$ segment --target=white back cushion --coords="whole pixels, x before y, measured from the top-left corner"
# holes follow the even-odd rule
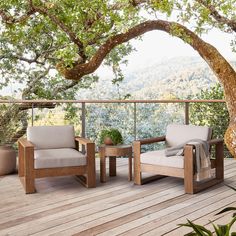
[[[171,147],[176,146],[180,144],[184,143],[192,139],[200,139],[206,141],[210,139],[212,131],[211,128],[204,126],[185,125],[177,124],[171,124],[167,126],[166,139],[166,143],[167,147]]]
[[[75,139],[74,141],[75,136],[74,131],[74,127],[70,125],[65,125],[67,126],[40,126],[28,127],[27,130],[27,139],[35,145],[35,149],[46,149],[65,148],[75,148]]]

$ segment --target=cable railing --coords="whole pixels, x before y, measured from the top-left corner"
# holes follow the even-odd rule
[[[135,140],[137,135],[137,110],[138,112],[137,105],[140,104],[182,104],[183,106],[184,115],[183,119],[185,124],[189,124],[190,115],[189,114],[190,105],[196,103],[225,103],[225,100],[15,100],[0,100],[0,104],[6,104],[11,105],[18,104],[21,110],[27,110],[31,111],[31,124],[33,127],[36,114],[35,113],[35,109],[53,109],[61,104],[80,104],[81,116],[80,115],[81,121],[81,136],[85,136],[86,124],[86,105],[97,104],[132,104],[133,108],[133,130]]]
[[[7,123],[9,132],[14,132],[15,128],[16,135],[11,139],[14,141],[25,133],[27,126],[44,125],[52,125],[73,124],[77,134],[83,137],[87,136],[97,141],[100,130],[109,127],[113,127],[119,129],[123,135],[125,142],[130,143],[134,140],[147,137],[163,135],[166,127],[170,123],[178,123],[189,124],[193,123],[193,119],[196,114],[192,114],[191,109],[194,104],[202,104],[211,106],[214,104],[224,104],[225,100],[16,100],[0,100],[0,106],[5,106],[1,108],[1,130],[7,129]],[[205,112],[204,119],[212,120],[213,113]],[[6,116],[4,121],[4,114],[8,111],[8,117]],[[221,125],[227,122],[221,119]],[[196,111],[201,113],[201,110]],[[9,123],[12,119],[12,124]]]

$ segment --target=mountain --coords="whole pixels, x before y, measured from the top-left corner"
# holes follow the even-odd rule
[[[78,95],[78,99],[115,99],[123,97],[127,94],[130,94],[132,99],[158,99],[179,98],[184,99],[194,95],[204,89],[209,88],[218,81],[213,73],[205,61],[200,58],[190,57],[185,58],[177,57],[163,62],[145,66],[124,74],[125,80],[118,85],[113,85],[109,77],[100,78],[99,82],[92,85],[92,89],[86,90],[81,90]]]

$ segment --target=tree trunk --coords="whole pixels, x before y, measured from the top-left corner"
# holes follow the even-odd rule
[[[128,41],[149,31],[158,30],[166,32],[181,39],[193,47],[208,64],[222,85],[224,90],[225,98],[230,117],[230,123],[225,135],[225,142],[232,155],[236,158],[236,72],[223,56],[219,53],[217,49],[204,41],[191,31],[184,26],[175,22],[171,22],[160,20],[156,20],[152,21],[147,21],[135,26],[124,33],[112,36],[102,45],[100,47],[94,55],[88,62],[76,65],[72,68],[67,68],[60,64],[57,66],[58,71],[62,73],[66,79],[79,80],[85,75],[92,73],[99,67],[106,56],[112,49],[118,45]]]
[[[191,37],[190,44],[195,50],[197,50],[200,55],[208,64],[216,76],[223,87],[226,104],[229,112],[230,118],[230,122],[227,130],[224,137],[225,142],[227,147],[235,159],[236,157],[236,72],[223,56],[219,53],[217,49],[211,45],[205,42],[192,32],[187,29],[186,34]]]

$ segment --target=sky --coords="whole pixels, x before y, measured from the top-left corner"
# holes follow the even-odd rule
[[[198,53],[190,46],[178,38],[171,36],[164,32],[157,31],[153,31],[147,33],[143,36],[142,41],[138,40],[131,40],[132,44],[137,50],[133,52],[127,57],[129,62],[127,67],[123,67],[123,72],[127,73],[135,71],[135,69],[162,62],[172,58],[179,57],[200,57]],[[215,29],[200,37],[211,44],[216,47],[225,58],[229,60],[236,60],[236,53],[233,53],[230,46],[230,43],[233,38],[232,34],[226,34],[219,30]],[[107,76],[111,74],[106,68],[102,67],[98,70],[98,75]]]
[[[132,45],[137,49],[134,51],[127,57],[128,61],[128,66],[122,67],[124,75],[131,73],[134,73],[136,69],[144,68],[153,64],[161,63],[166,61],[169,59],[179,57],[196,57],[200,58],[199,54],[190,46],[178,38],[170,35],[164,32],[156,31],[146,33],[141,40],[131,40]],[[233,35],[224,33],[219,30],[215,29],[210,31],[201,38],[210,43],[217,48],[224,57],[228,60],[236,60],[236,53],[233,53],[230,46],[230,43],[233,38]],[[114,78],[111,70],[106,67],[102,66],[95,72],[102,78]],[[16,96],[13,91],[16,85],[11,85],[4,91],[1,92],[6,95]]]

